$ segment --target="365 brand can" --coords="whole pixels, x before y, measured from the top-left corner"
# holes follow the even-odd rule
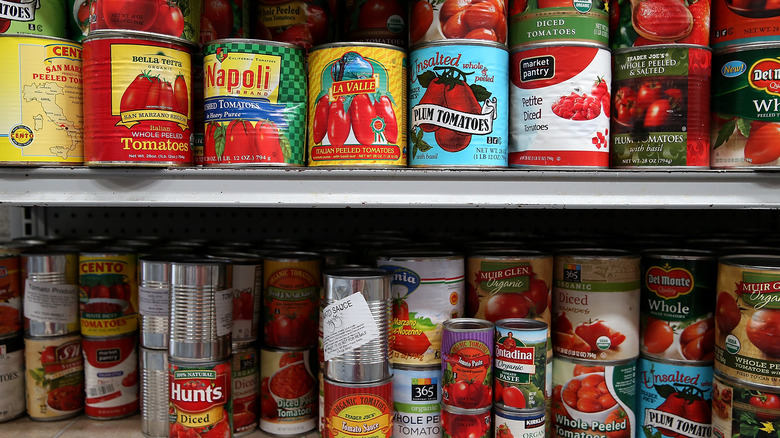
[[[155,350],[141,347],[139,351],[140,385],[139,389],[141,418],[141,432],[148,437],[168,437],[170,426],[168,414],[169,402],[169,386],[168,377],[169,367],[167,350]]]
[[[310,349],[271,349],[263,347],[260,351],[260,398],[261,402],[260,419],[260,429],[276,436],[301,436],[316,427],[318,415],[317,404],[316,354]]]
[[[441,366],[416,366],[393,364],[393,406],[394,410],[393,423],[393,437],[398,438],[437,438],[441,436]]]
[[[89,33],[98,33],[104,30],[121,30],[144,31],[184,39],[194,43],[199,43],[200,24],[202,0],[176,0],[165,3],[164,7],[153,2],[116,1],[112,0],[91,0],[89,21]]]
[[[11,34],[26,34],[62,38],[68,38],[68,23],[66,19],[66,0],[49,0],[45,1],[23,0],[16,1],[5,1],[0,12],[0,33]]]
[[[22,297],[20,279],[21,275],[20,270],[20,258],[17,254],[5,252],[7,250],[0,245],[0,338],[12,335],[22,330]]]
[[[499,0],[490,2],[468,1],[444,3],[435,8],[427,1],[413,1],[409,18],[410,26],[409,42],[410,46],[426,42],[453,39],[465,39],[495,41],[507,45],[507,7],[512,1]],[[485,19],[476,19],[477,15]],[[468,16],[472,18],[463,19]]]
[[[455,318],[443,322],[442,351],[442,405],[467,410],[489,408],[492,404],[494,341],[494,324],[488,321],[472,318]]]
[[[24,324],[25,334],[32,336],[59,336],[79,331],[78,284],[78,256],[75,252],[44,249],[27,251],[21,255],[22,271],[22,279],[24,283],[23,298]]]
[[[325,392],[325,414],[326,422],[323,436],[327,438],[350,438],[355,437],[388,438],[393,437],[393,377],[388,378],[374,383],[351,384],[336,382],[326,378],[324,382]]]
[[[490,438],[492,435],[492,415],[490,407],[478,409],[464,409],[446,405],[442,405],[441,413],[442,431],[442,438],[459,438],[465,436],[469,436],[481,438]]]
[[[132,334],[128,336],[101,338],[90,338],[84,337],[82,341],[82,349],[84,357],[85,391],[86,395],[85,406],[85,414],[92,419],[106,420],[124,417],[134,413],[139,409],[137,335]]]
[[[177,436],[181,433],[186,434],[200,434],[208,431],[210,436],[217,438],[231,438],[233,429],[232,404],[232,397],[231,360],[212,362],[205,361],[197,363],[177,361],[171,357],[169,367],[169,410],[170,436]]]
[[[0,339],[0,391],[3,395],[0,398],[0,422],[12,420],[24,414],[26,405],[25,396],[25,357],[23,336],[21,334],[7,338]]]
[[[532,45],[542,43],[551,43],[568,44],[574,42],[586,42],[606,47],[609,41],[608,9],[606,0],[598,0],[591,2],[572,2],[556,0],[539,0],[532,2],[521,0],[510,0],[509,20],[509,45],[512,49],[525,45]]]
[[[712,438],[724,438],[740,436],[742,431],[756,430],[756,436],[764,435],[770,437],[776,435],[776,430],[771,430],[776,422],[780,417],[780,391],[775,387],[768,388],[761,386],[752,385],[743,381],[738,381],[727,377],[716,371],[714,375],[712,395]],[[765,429],[770,429],[769,433]]]
[[[50,421],[64,419],[78,415],[84,408],[84,363],[80,334],[55,337],[35,337],[25,336],[25,353],[27,412],[31,419],[37,421]]]
[[[548,326],[545,322],[528,319],[501,319],[495,323],[494,376],[493,390],[494,394],[494,406],[512,410],[517,409],[542,410],[545,406],[546,400],[549,395],[545,393],[547,384],[547,354]]]
[[[259,398],[260,388],[260,354],[257,347],[250,343],[233,344],[232,369],[232,391],[233,413],[233,436],[242,436],[252,433],[258,426],[259,421],[258,416],[257,402]]]
[[[138,328],[138,316],[137,255],[129,250],[105,248],[102,252],[83,252],[79,254],[79,299],[81,332],[84,336],[99,337],[107,337],[135,333]]]
[[[495,438],[542,438],[547,436],[547,428],[548,424],[543,410],[538,410],[534,412],[529,412],[521,413],[516,411],[494,407],[494,419],[493,421]]]
[[[609,0],[608,5],[610,24],[610,46],[614,51],[635,46],[674,44],[688,44],[708,47],[710,39],[710,1],[704,0],[695,0],[680,4],[668,2],[661,0],[643,0],[639,1],[623,0]]]

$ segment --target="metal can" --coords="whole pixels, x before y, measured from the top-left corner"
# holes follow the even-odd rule
[[[335,43],[313,47],[308,56],[308,133],[307,154],[309,166],[340,166],[403,167],[407,165],[407,111],[406,107],[407,85],[407,56],[405,50],[390,45],[366,43]]]
[[[643,0],[639,1],[623,0],[609,0],[608,5],[610,24],[610,46],[613,51],[631,47],[652,45],[677,44],[687,44],[708,47],[710,39],[710,1],[692,1],[686,4],[668,3],[657,0]]]
[[[780,34],[780,17],[778,13],[780,8],[772,3],[761,0],[716,0],[712,2],[712,17],[710,46],[717,51],[739,47],[744,47],[749,44],[759,42],[775,42]]]
[[[259,0],[256,5],[257,11],[249,12],[257,17],[251,24],[252,38],[292,43],[300,46],[306,51],[313,46],[327,43],[333,40],[338,14],[337,8],[332,9],[329,3],[336,3],[323,0],[307,1],[299,0],[284,2],[269,0]]]
[[[776,436],[776,430],[771,430],[780,417],[780,391],[775,387],[768,388],[729,378],[716,370],[713,379],[712,404],[712,438],[725,438],[739,436],[745,431],[756,430],[756,436]]]
[[[577,250],[565,250],[556,255],[554,265],[554,284],[552,292],[552,345],[555,354],[564,357],[603,361],[616,361],[634,359],[639,355],[640,262],[639,255],[628,251],[605,249],[581,249]]]
[[[57,337],[37,337],[25,336],[24,345],[25,353],[27,413],[33,421],[53,421],[77,416],[84,409],[84,359],[82,354],[81,337],[77,334]]]
[[[571,43],[584,42],[607,48],[609,40],[608,7],[606,0],[598,0],[591,2],[584,1],[540,0],[536,2],[528,2],[524,0],[510,0],[509,20],[509,47],[514,49],[520,46],[536,45],[542,43],[554,43],[566,45]]]
[[[515,318],[495,321],[494,374],[493,390],[494,394],[494,406],[509,410],[524,409],[543,409],[549,393],[545,393],[547,385],[547,355],[548,325],[544,322],[530,319]]]
[[[464,409],[446,405],[442,405],[441,415],[442,429],[442,438],[459,438],[468,436],[482,438],[490,438],[492,435],[492,416],[490,407],[479,409]]]
[[[79,254],[79,301],[81,333],[89,337],[108,337],[134,333],[138,330],[138,312],[137,259],[135,252],[119,248],[105,248],[99,252],[83,252]]]
[[[260,391],[260,355],[257,347],[251,344],[233,344],[232,373],[233,432],[233,436],[243,436],[251,433],[258,427],[257,402]]]
[[[32,336],[59,336],[79,331],[78,286],[78,256],[75,252],[41,249],[28,251],[21,255],[23,289],[23,306],[25,334]]]
[[[609,166],[609,136],[610,120],[609,101],[611,78],[611,55],[609,50],[593,44],[577,44],[570,43],[564,46],[544,44],[512,51],[510,58],[510,104],[513,109],[509,131],[509,167],[568,168],[605,168]]]
[[[241,0],[228,0],[224,2],[204,1],[200,21],[200,44],[205,45],[212,41],[228,38],[239,38],[249,34],[252,22],[249,16],[249,7],[245,8]]]
[[[22,297],[20,279],[20,258],[18,254],[14,253],[6,253],[6,248],[0,247],[0,338],[10,336],[22,330]]]
[[[492,402],[494,343],[494,324],[488,321],[474,318],[454,318],[443,322],[442,351],[442,406],[464,409],[481,409],[492,406]],[[446,429],[446,421],[442,421]]]
[[[91,419],[107,420],[125,417],[134,414],[139,409],[137,335],[132,334],[128,336],[101,338],[100,339],[84,337],[82,341],[82,349],[84,357],[85,390],[86,396],[84,413]]]
[[[345,0],[343,8],[343,39],[347,41],[370,42],[388,44],[403,48],[407,47],[409,27],[407,13],[407,2],[402,0],[389,0],[378,6],[354,0]]]
[[[169,400],[169,390],[168,373],[169,367],[167,350],[156,350],[141,347],[139,351],[140,357],[139,363],[140,373],[140,392],[141,431],[145,437],[168,437],[170,426],[168,414]]]
[[[323,437],[330,438],[345,438],[371,436],[377,438],[393,438],[393,381],[392,377],[372,383],[344,383],[331,380],[326,376],[324,380],[325,404],[325,425]]]
[[[231,363],[230,359],[220,361],[184,362],[169,358],[169,410],[170,436],[176,436],[181,433],[186,434],[200,434],[208,431],[210,436],[217,438],[231,438],[233,429],[233,411],[232,396]]]
[[[233,308],[232,306],[233,321],[232,340],[234,344],[241,344],[255,341],[258,337],[258,327],[260,323],[263,279],[263,259],[253,254],[229,251],[210,252],[209,257],[223,258],[230,261],[232,265]]]
[[[317,424],[318,412],[316,405],[317,392],[316,365],[316,356],[311,349],[270,349],[263,346],[260,350],[260,405],[260,429],[269,434],[289,436],[301,436],[315,428]]]
[[[429,2],[423,1],[411,2],[411,12],[409,18],[410,26],[409,42],[410,46],[426,42],[453,39],[467,39],[496,41],[506,46],[507,41],[507,5],[510,1],[499,0],[486,3],[477,1],[459,2],[453,2],[438,8],[433,8]],[[481,20],[473,19],[478,15],[485,18]],[[463,19],[467,16],[472,16],[469,20]]]
[[[0,33],[38,35],[59,38],[68,38],[66,14],[66,0],[28,1],[21,1],[4,2],[0,15]]]
[[[94,10],[88,21],[90,34],[97,33],[107,30],[121,30],[144,31],[187,40],[193,43],[198,43],[199,41],[202,0],[187,1],[179,0],[169,2],[162,6],[154,2],[144,1],[135,1],[91,0],[90,8]]]
[[[177,258],[161,255],[139,256],[138,263],[138,296],[140,323],[140,347],[155,349],[168,349],[168,330],[170,309],[171,275],[170,263]]]
[[[401,251],[380,256],[376,263],[378,267],[392,273],[391,288],[391,295],[393,299],[393,315],[391,332],[392,344],[390,359],[393,364],[440,365],[441,357],[441,325],[445,320],[464,316],[465,289],[464,272],[464,257],[459,253],[424,251],[417,252]]]
[[[0,339],[0,395],[0,422],[4,422],[9,421],[24,415],[26,406],[25,395],[25,358],[23,337],[20,335],[7,338]]]
[[[441,366],[414,366],[394,364],[393,369],[393,437],[398,438],[437,438],[441,436]]]
[[[6,85],[0,94],[0,99],[7,103],[0,113],[0,132],[4,133],[4,140],[0,144],[0,165],[70,165],[83,163],[82,69],[82,45],[72,41],[47,37],[7,35],[0,37],[0,50],[10,55],[6,57],[6,73],[2,76]],[[28,7],[36,3],[27,2]]]
[[[499,407],[494,407],[494,419],[493,421],[495,438],[508,438],[512,437],[521,438],[544,438],[547,434],[547,422],[544,410],[538,410],[535,412],[522,413],[512,410],[503,409]]]
[[[84,88],[91,92],[84,94],[84,163],[93,166],[187,166],[193,163],[191,105],[192,74],[191,55],[194,47],[187,41],[135,31],[106,31],[90,34],[84,41]]]
[[[204,47],[203,52],[205,121],[203,165],[258,166],[301,166],[305,163],[306,95],[306,72],[303,49],[293,44],[258,40],[236,39],[225,39],[211,42]]]

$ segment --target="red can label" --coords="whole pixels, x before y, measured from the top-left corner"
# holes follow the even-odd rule
[[[334,11],[329,10],[327,2],[322,0],[310,1],[287,1],[259,0],[256,13],[257,19],[251,24],[252,38],[292,43],[308,49],[315,45],[326,43],[331,39],[332,30],[330,23],[336,23],[335,19],[331,20]]]
[[[335,382],[325,380],[325,401],[326,423],[323,436],[327,438],[346,438],[350,437],[373,438],[388,438],[393,436],[393,414],[392,379],[376,384],[354,385],[341,385]]]
[[[710,38],[710,0],[688,0],[677,2],[670,2],[662,0],[609,0],[610,30],[610,47],[615,50],[631,47],[676,43],[708,46]]]
[[[86,399],[85,414],[93,418],[108,419],[125,416],[133,413],[138,410],[139,405],[138,382],[138,358],[136,345],[137,337],[134,335],[118,339],[111,339],[95,340],[83,339],[82,344],[85,362],[84,366]]]
[[[170,431],[169,436],[174,437],[189,434],[193,436],[201,436],[207,432],[209,437],[220,438],[231,438],[233,428],[232,424],[231,371],[231,362],[227,361],[209,365],[188,365],[171,363],[169,370],[169,390],[170,409],[169,413]]]
[[[88,254],[82,253],[79,259],[80,289],[79,293],[81,333],[86,336],[101,337],[134,333],[138,328],[138,289],[136,279],[136,254]]]
[[[21,310],[22,302],[21,294],[19,257],[14,255],[0,257],[0,336],[8,335],[22,330]]]
[[[464,437],[487,438],[491,437],[492,427],[492,417],[490,409],[479,411],[464,411],[462,410],[454,411],[444,408],[441,413],[442,430],[442,438],[460,438]]]
[[[485,2],[479,0],[431,2],[427,0],[419,0],[413,3],[410,18],[410,44],[416,44],[428,41],[436,41],[448,39],[469,39],[493,41],[506,44],[507,40],[507,17],[506,4],[504,0],[489,1]]]
[[[114,30],[131,30],[152,32],[182,38],[197,43],[199,34],[201,9],[202,1],[174,0],[167,0],[162,2],[154,0],[91,0],[90,11],[88,22],[90,31],[107,29]]]
[[[442,343],[442,365],[443,369],[442,388],[442,404],[463,409],[478,409],[491,406],[493,399],[492,391],[493,383],[492,367],[493,361],[493,333],[492,329],[488,332],[474,332],[468,331],[450,332],[445,325]]]
[[[317,345],[319,309],[320,266],[318,260],[295,262],[276,261],[267,259],[264,264],[264,297],[263,310],[264,340],[267,346],[288,348],[312,346]]]

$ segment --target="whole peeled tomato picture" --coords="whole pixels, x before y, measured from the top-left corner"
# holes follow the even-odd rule
[[[750,133],[747,140],[744,151],[745,160],[753,164],[766,164],[777,160],[780,156],[780,123],[768,123],[753,121],[751,125]]]
[[[443,35],[449,39],[457,38],[478,39],[505,43],[507,34],[506,7],[505,1],[501,0],[445,0],[439,11],[439,20]]]
[[[185,22],[183,14],[177,3],[169,0],[160,0],[159,12],[152,31],[173,36],[179,37],[183,34],[185,26]]]
[[[218,39],[230,37],[233,29],[234,21],[233,6],[231,0],[204,0],[202,8],[201,21],[201,31],[200,39],[201,43],[206,43]]]
[[[585,341],[590,346],[591,350],[595,352],[605,349],[613,350],[620,346],[626,339],[625,335],[609,327],[605,321],[601,320],[596,320],[581,324],[575,328],[575,334]],[[599,340],[605,338],[609,340],[609,345],[605,348],[599,347]]]
[[[102,14],[107,26],[111,28],[127,30],[134,30],[145,31],[150,30],[157,20],[160,8],[160,0],[104,0],[102,3]]]
[[[742,316],[742,312],[733,296],[727,292],[719,292],[716,302],[715,315],[715,321],[722,334],[720,335],[724,336],[730,333],[736,328],[740,321]]]
[[[755,312],[747,323],[746,331],[748,339],[762,352],[769,357],[780,358],[780,309],[768,309],[764,308]]]
[[[410,18],[410,43],[416,43],[423,39],[423,38],[433,23],[433,7],[428,0],[417,0],[413,6]]]
[[[632,22],[634,29],[640,36],[652,41],[665,42],[671,42],[682,39],[690,34],[693,29],[693,16],[689,9],[680,0],[645,0],[640,2],[632,9]]]

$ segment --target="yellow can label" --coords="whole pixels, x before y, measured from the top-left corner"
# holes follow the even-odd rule
[[[113,336],[135,332],[138,328],[138,290],[136,278],[136,254],[81,254],[79,268],[79,298],[81,331],[83,335],[98,337]]]

